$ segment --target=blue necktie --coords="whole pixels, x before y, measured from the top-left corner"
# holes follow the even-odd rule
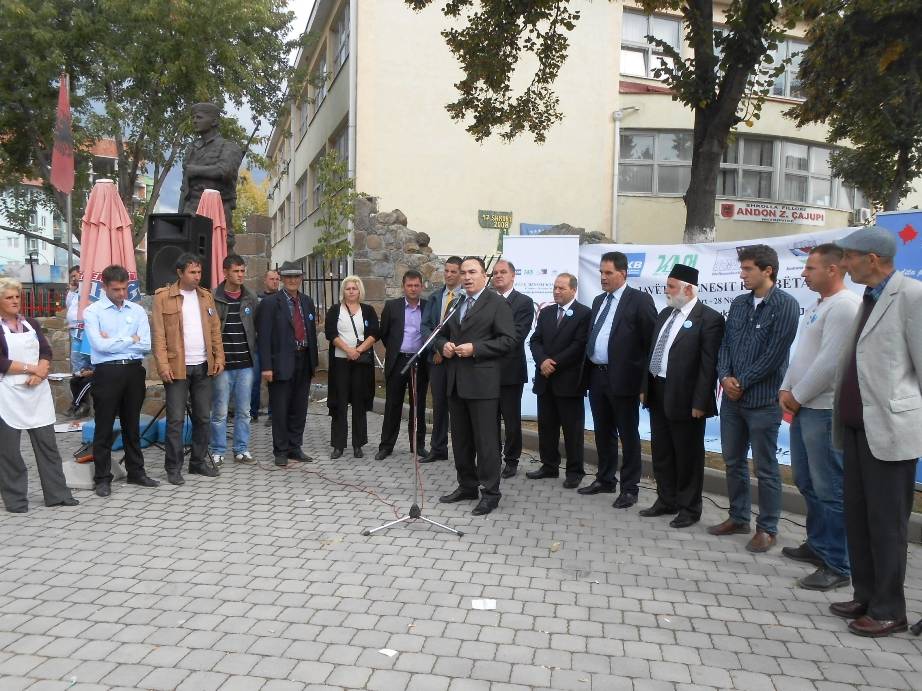
[[[605,301],[605,305],[598,318],[593,326],[587,346],[587,355],[590,356],[594,353],[596,341],[607,318],[613,301],[613,293],[609,293]]]

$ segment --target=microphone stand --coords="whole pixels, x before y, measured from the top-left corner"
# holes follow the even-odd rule
[[[401,376],[406,374],[412,367],[411,378],[411,406],[410,413],[413,424],[413,434],[411,442],[414,465],[418,469],[417,444],[417,410],[419,403],[419,393],[416,388],[418,361],[423,354],[448,321],[457,311],[464,302],[463,290],[460,297],[456,298],[455,302],[438,325],[400,371]],[[368,536],[401,523],[420,520],[461,537],[464,533],[423,516],[419,504],[419,497],[420,484],[418,480],[414,483],[414,501],[407,514],[402,517],[372,529],[367,529],[361,534]]]

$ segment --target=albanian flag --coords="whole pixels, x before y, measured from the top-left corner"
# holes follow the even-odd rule
[[[69,97],[69,80],[66,74],[62,74],[61,77],[55,127],[54,145],[52,157],[51,172],[51,185],[60,192],[67,194],[71,193],[74,187],[75,168],[74,163],[74,144],[71,126],[71,115]]]

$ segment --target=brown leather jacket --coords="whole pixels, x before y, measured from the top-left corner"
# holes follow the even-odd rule
[[[182,310],[183,298],[178,281],[155,291],[153,307],[152,349],[160,378],[169,367],[174,379],[186,379]],[[219,366],[223,369],[225,363],[220,320],[212,294],[199,286],[197,289],[209,375],[215,375]]]

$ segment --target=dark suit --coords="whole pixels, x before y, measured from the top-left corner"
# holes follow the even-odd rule
[[[315,306],[311,298],[299,292],[298,299],[305,327],[306,341],[299,348],[295,338],[292,303],[286,291],[282,290],[263,299],[257,312],[257,343],[262,371],[273,371],[273,380],[268,385],[272,412],[273,454],[277,459],[301,451],[312,375],[318,364],[318,356]]]
[[[503,297],[485,288],[462,320],[463,307],[447,322],[433,343],[440,352],[448,340],[457,345],[473,343],[473,356],[462,358],[455,356],[447,359],[447,386],[449,397],[452,442],[459,487],[468,492],[475,492],[479,484],[482,488],[481,499],[488,501],[495,507],[499,500],[500,461],[498,429],[496,422],[499,410],[501,359],[513,349],[515,344],[515,329],[511,310]]]
[[[655,506],[698,521],[701,516],[704,460],[704,438],[706,418],[716,415],[716,363],[724,329],[724,319],[718,312],[698,301],[686,316],[678,315],[676,321],[681,321],[674,340],[662,357],[666,364],[666,377],[662,378],[649,371],[650,361],[661,333],[674,312],[671,306],[661,311],[654,326],[643,391],[651,422],[653,470],[657,485],[657,500]],[[692,409],[704,411],[705,417],[692,418]]]
[[[620,438],[623,459],[620,476],[622,493],[637,494],[642,467],[639,433],[639,396],[650,346],[656,311],[652,298],[647,294],[625,285],[623,292],[615,307],[612,325],[607,345],[607,364],[599,366],[587,361],[586,366],[589,370],[589,397],[594,423],[599,465],[596,481],[605,487],[614,488],[617,483],[618,457],[617,443]],[[590,323],[590,334],[607,295],[604,293],[594,298]],[[591,356],[592,343],[587,341],[587,353]]]
[[[430,347],[427,354],[428,376],[432,401],[432,428],[430,440],[430,454],[438,458],[448,458],[448,439],[449,419],[447,385],[447,363],[443,361],[436,365],[433,357],[436,352],[435,347]],[[424,340],[428,338],[441,321],[445,306],[444,287],[428,296],[423,314],[422,336]],[[454,290],[463,293],[461,287]]]
[[[386,398],[379,450],[391,452],[397,441],[407,389],[410,388],[410,404],[412,408],[417,402],[410,384],[412,372],[416,371],[416,390],[421,404],[416,406],[416,420],[408,420],[408,435],[412,449],[415,440],[416,450],[424,449],[426,432],[425,413],[425,393],[428,385],[427,364],[424,358],[417,360],[417,365],[405,374],[400,373],[413,353],[402,353],[401,348],[404,338],[406,297],[400,297],[386,301],[382,313],[380,325],[381,340],[386,350],[384,371],[385,375]],[[419,305],[421,325],[427,301],[421,299]]]
[[[567,462],[566,473],[568,479],[579,480],[584,476],[583,447],[585,412],[583,398],[585,394],[584,375],[585,352],[592,310],[574,300],[558,324],[558,306],[554,304],[541,310],[530,345],[536,368],[533,389],[538,401],[539,452],[542,464],[547,470],[559,473],[560,462],[559,443],[561,426],[563,431]],[[550,357],[556,364],[554,373],[547,378],[540,373],[540,364]]]
[[[528,296],[513,289],[506,300],[512,310],[516,336],[515,348],[501,360],[501,374],[500,417],[505,427],[505,438],[502,448],[504,461],[511,466],[517,466],[522,448],[521,407],[523,388],[528,379],[525,349],[525,342],[532,328],[535,317],[533,300]]]

